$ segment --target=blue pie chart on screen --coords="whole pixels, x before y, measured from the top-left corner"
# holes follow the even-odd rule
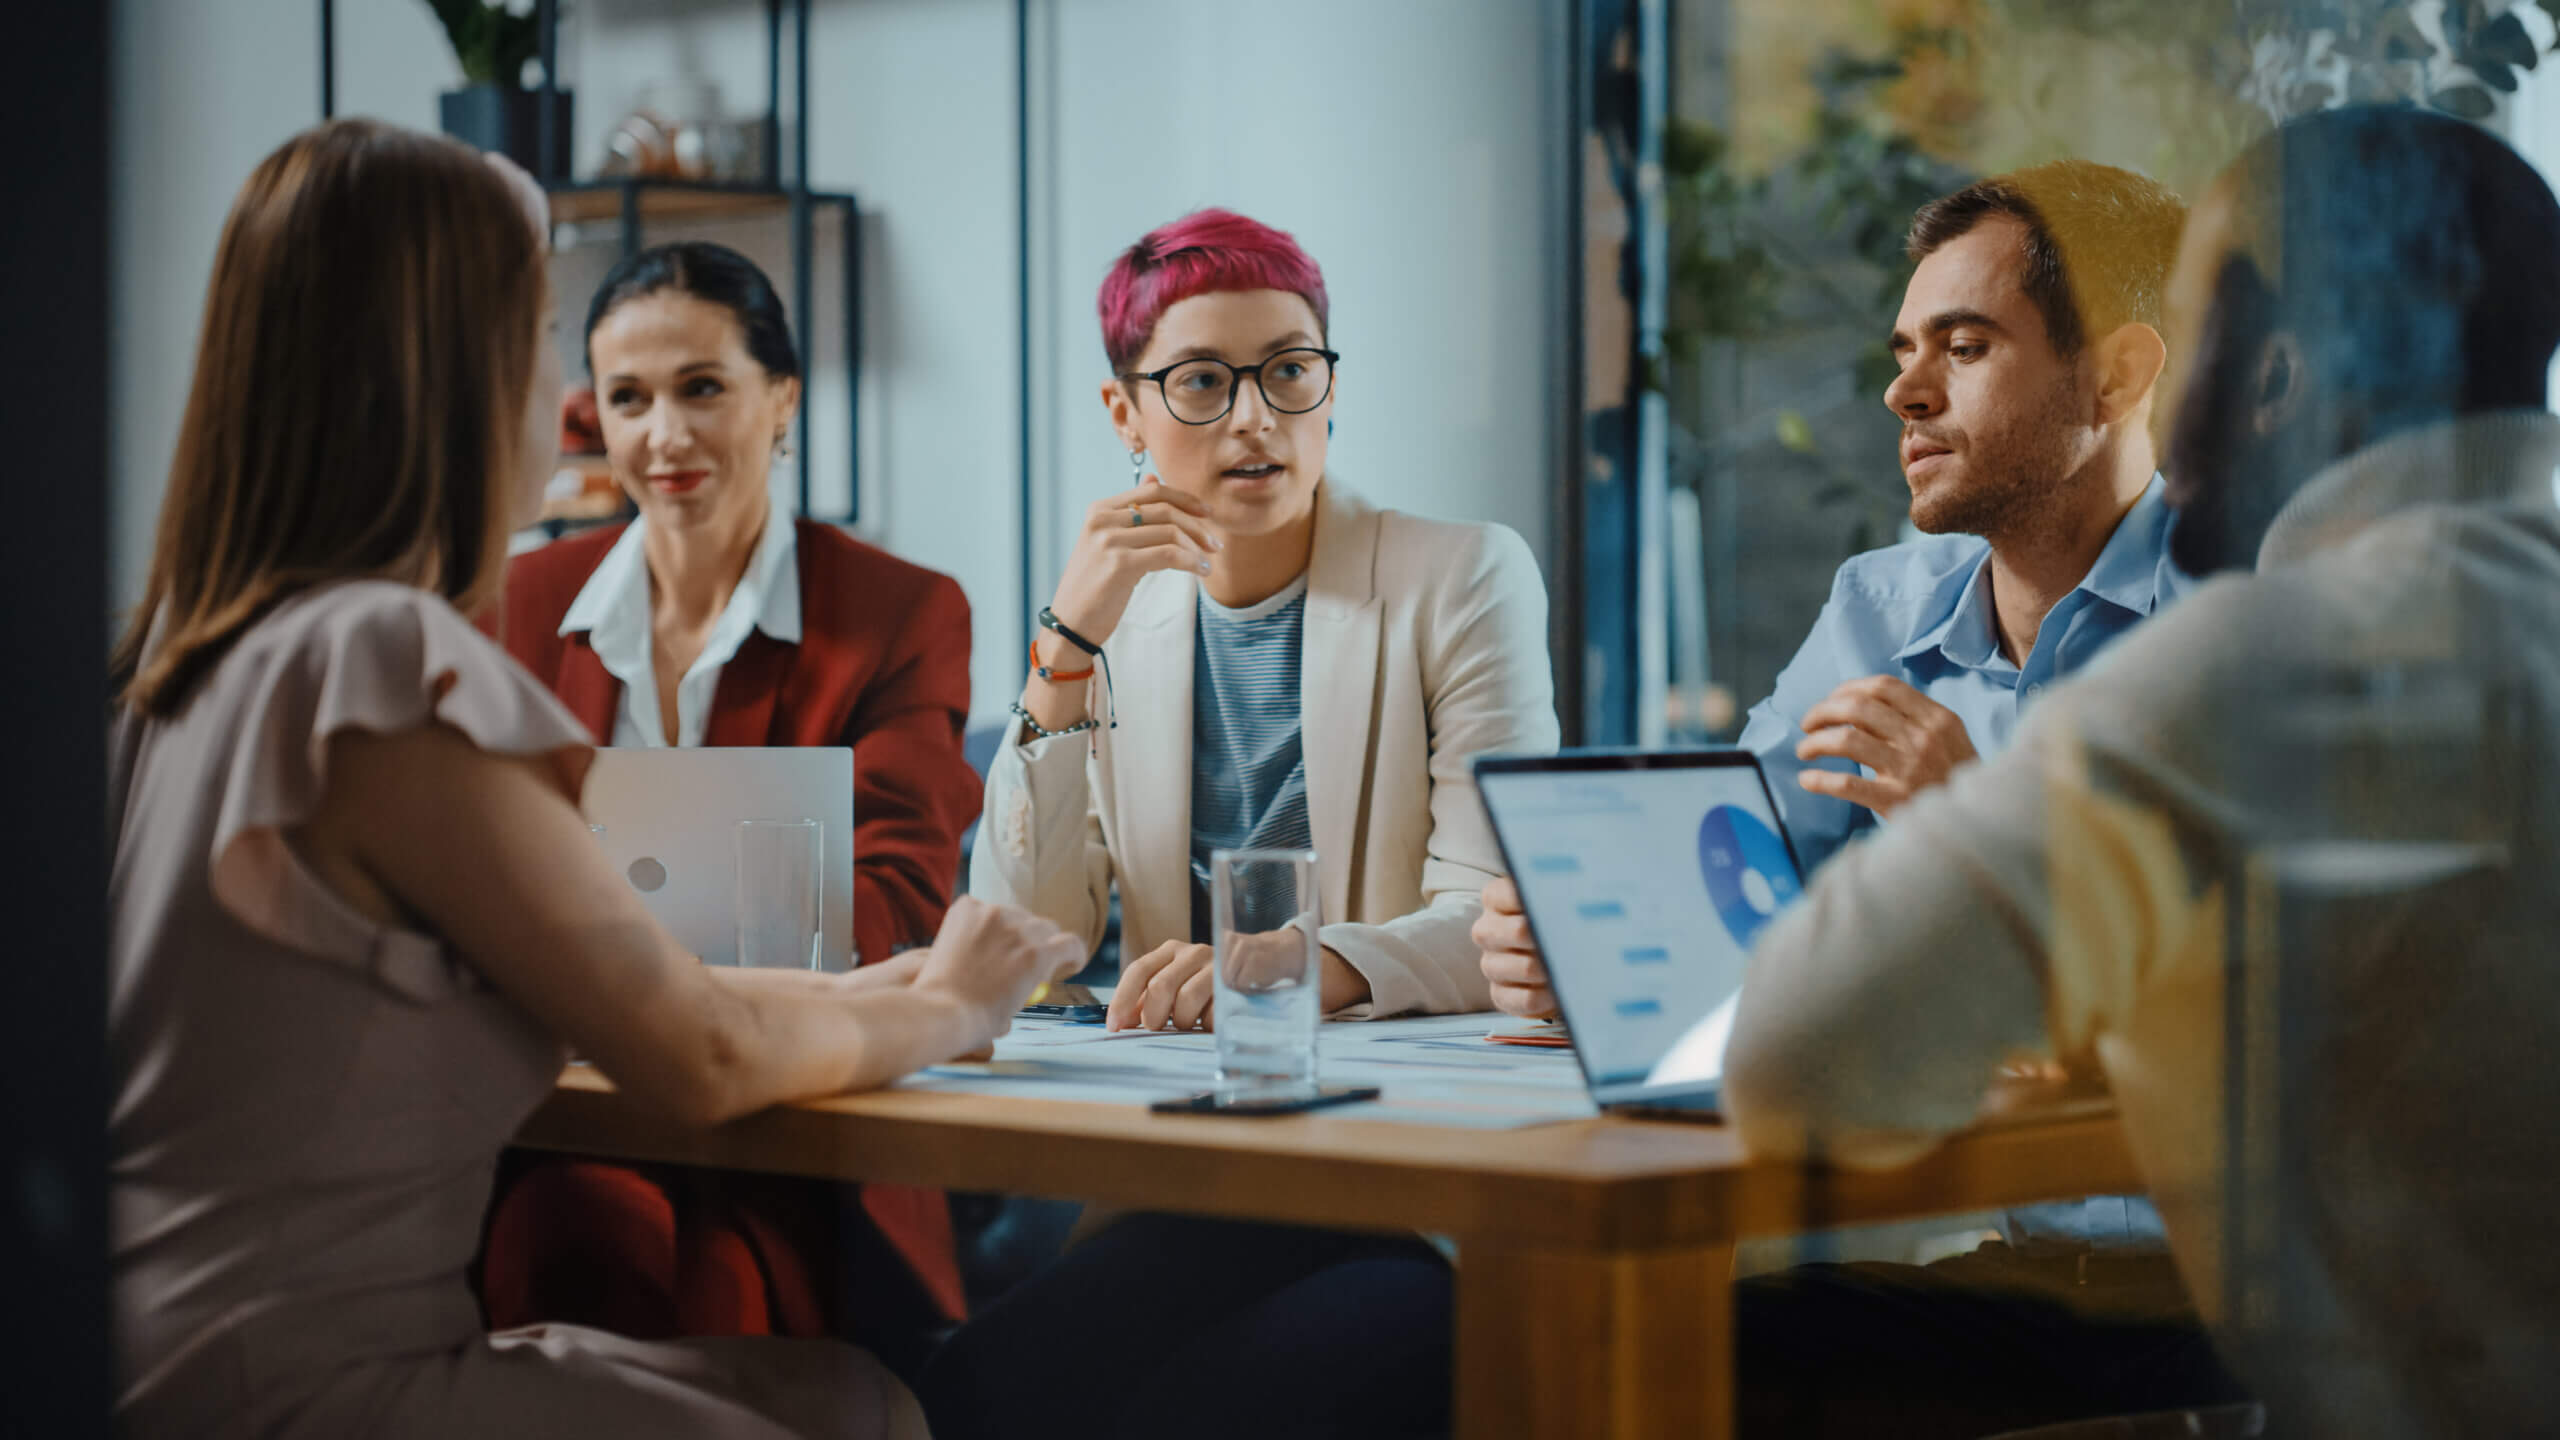
[[[1737,945],[1748,952],[1762,928],[1783,908],[1797,898],[1800,890],[1785,843],[1760,819],[1741,807],[1726,805],[1709,809],[1699,830],[1699,855],[1704,881],[1710,900]]]

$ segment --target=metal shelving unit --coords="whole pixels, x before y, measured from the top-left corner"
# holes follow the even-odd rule
[[[559,0],[536,0],[540,34],[539,179],[550,194],[555,222],[584,223],[618,220],[621,250],[626,257],[642,249],[645,226],[652,221],[781,215],[790,229],[792,321],[805,353],[815,337],[815,216],[821,207],[840,213],[844,348],[847,395],[847,504],[834,523],[855,524],[860,510],[861,249],[859,204],[850,192],[818,191],[809,184],[810,0],[766,0],[768,101],[764,132],[763,172],[772,184],[611,177],[577,180],[568,175],[569,137],[555,134],[551,95],[557,92]],[[336,0],[320,0],[322,119],[336,110]],[[782,151],[783,35],[787,8],[793,35],[793,130],[787,181]],[[801,406],[797,470],[798,514],[810,515],[814,480],[809,404]]]

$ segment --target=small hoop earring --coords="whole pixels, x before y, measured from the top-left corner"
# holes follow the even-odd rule
[[[1133,485],[1143,480],[1147,454],[1142,448],[1129,451],[1132,468],[1132,481]]]
[[[775,453],[778,458],[788,458],[793,452],[789,437],[789,431],[786,429],[777,433],[775,441]]]

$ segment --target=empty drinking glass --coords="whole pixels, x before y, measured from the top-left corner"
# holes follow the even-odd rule
[[[1220,1091],[1256,1095],[1310,1091],[1317,1085],[1316,1044],[1321,1015],[1319,909],[1314,852],[1301,850],[1218,851],[1212,854],[1214,1018]]]
[[[818,969],[820,885],[823,843],[821,823],[813,818],[741,820],[734,831],[736,964],[749,967]]]

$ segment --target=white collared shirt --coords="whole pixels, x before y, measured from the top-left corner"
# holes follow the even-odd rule
[[[631,523],[577,595],[558,628],[561,635],[585,632],[598,659],[623,687],[610,744],[619,747],[664,747],[670,743],[663,730],[654,668],[650,577],[644,551],[644,518]],[[778,510],[770,517],[741,579],[677,690],[678,747],[701,746],[721,671],[752,631],[760,629],[775,640],[796,644],[801,639],[801,611],[796,556],[796,526],[790,517]]]

